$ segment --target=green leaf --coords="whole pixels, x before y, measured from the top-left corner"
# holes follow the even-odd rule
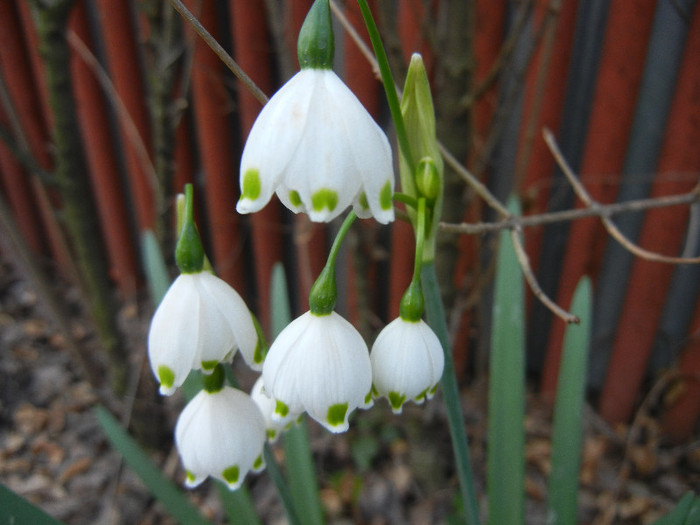
[[[579,325],[572,324],[568,326],[565,333],[555,401],[552,436],[552,467],[548,485],[548,505],[547,524],[562,524],[577,523],[577,513],[578,478],[581,460],[582,430],[582,414],[585,391],[591,321],[592,292],[590,279],[584,276],[579,282],[572,301],[571,312],[581,320]]]
[[[164,259],[154,232],[150,230],[147,230],[142,233],[141,244],[142,242],[142,254],[144,269],[152,301],[154,305],[158,305],[167,291],[171,283],[171,279]]]
[[[525,464],[524,459],[525,434],[524,430],[525,396],[525,324],[523,276],[512,243],[509,230],[500,234],[498,256],[496,268],[491,343],[488,418],[488,473],[487,486],[489,498],[489,523],[515,525],[524,523]],[[516,199],[510,199],[509,210],[514,214],[519,214],[519,206]]]
[[[41,525],[62,525],[62,522],[48,515],[42,510],[15,493],[0,483],[0,525],[20,525],[24,524]]]
[[[670,513],[654,522],[653,525],[697,525],[700,521],[700,496],[696,496],[691,492],[687,492]]]
[[[205,525],[210,523],[200,515],[196,509],[191,505],[185,494],[178,489],[171,481],[167,479],[153,463],[136,441],[125,431],[117,420],[103,406],[97,406],[96,411],[97,417],[105,433],[112,444],[123,456],[128,466],[133,469],[156,499],[161,502],[175,520],[184,525]]]

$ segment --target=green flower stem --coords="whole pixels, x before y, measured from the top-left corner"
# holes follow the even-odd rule
[[[367,28],[378,64],[388,103],[395,127],[398,142],[402,153],[411,173],[415,173],[415,165],[401,111],[399,99],[394,80],[390,68],[387,56],[377,27],[366,0],[357,0],[365,23]]]
[[[319,316],[328,315],[333,311],[337,298],[337,290],[335,276],[335,265],[338,254],[343,241],[352,224],[357,217],[354,211],[351,210],[346,217],[341,226],[330,250],[326,264],[311,289],[309,299],[310,311],[314,314]]]
[[[421,275],[421,269],[423,265],[423,252],[425,237],[426,209],[426,199],[422,197],[418,199],[417,214],[417,222],[415,231],[416,235],[415,243],[416,243],[414,266],[414,270],[412,278],[412,282],[419,282]]]
[[[469,448],[463,418],[456,375],[449,342],[446,320],[435,269],[434,262],[422,264],[421,275],[428,322],[438,337],[442,345],[445,357],[444,373],[441,381],[443,393],[446,405],[451,438],[459,480],[464,510],[465,523],[469,525],[479,525],[479,512],[474,487]]]

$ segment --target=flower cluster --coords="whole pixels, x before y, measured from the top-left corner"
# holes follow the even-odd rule
[[[401,302],[400,315],[380,332],[370,350],[357,330],[335,311],[336,297],[335,263],[340,245],[355,218],[374,218],[383,225],[394,220],[394,178],[391,149],[387,137],[332,69],[333,43],[328,0],[315,0],[300,34],[298,52],[302,69],[264,107],[252,129],[242,155],[240,173],[241,196],[236,209],[241,213],[256,212],[266,205],[274,192],[291,211],[307,213],[312,221],[328,222],[352,206],[330,251],[327,264],[314,285],[309,298],[310,310],[285,327],[265,354],[254,319],[239,294],[205,267],[205,256],[193,218],[192,187],[187,186],[184,217],[176,250],[176,262],[181,272],[168,291],[153,316],[148,338],[150,365],[164,395],[172,395],[194,369],[202,372],[204,387],[184,408],[175,427],[175,439],[186,473],[186,486],[195,487],[209,476],[220,480],[233,490],[240,486],[248,472],[262,470],[264,441],[274,442],[280,433],[305,413],[333,433],[347,431],[353,410],[372,407],[374,398],[387,398],[394,413],[400,413],[406,401],[420,403],[433,397],[444,368],[443,346],[423,318],[423,298],[418,278],[425,253],[433,253],[423,245],[426,235],[432,236],[441,190],[441,170],[428,155],[421,158],[415,184],[408,187],[409,215],[417,235],[414,276]],[[262,373],[249,395],[225,384],[224,364],[230,363],[239,350],[248,366]]]

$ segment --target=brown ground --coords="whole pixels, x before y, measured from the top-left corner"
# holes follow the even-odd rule
[[[174,523],[109,445],[93,412],[99,394],[77,374],[64,339],[42,314],[38,295],[6,265],[0,264],[0,482],[67,524],[131,524]],[[455,480],[446,425],[440,402],[435,400],[422,407],[409,407],[402,416],[393,416],[384,403],[355,416],[349,433],[341,437],[328,434],[312,421],[309,425],[322,487],[322,499],[330,523],[415,524],[459,523],[451,518]],[[667,446],[651,413],[639,413],[630,439],[629,428],[611,429],[590,412],[586,415],[579,518],[581,523],[649,523],[670,509],[687,490],[700,491],[700,442]],[[538,400],[528,402],[527,429],[527,511],[529,524],[544,523],[549,447],[549,411]],[[478,493],[483,494],[485,421],[483,388],[472,386],[464,395],[467,426],[470,435]],[[249,477],[249,485],[264,523],[285,524],[282,508],[266,473]],[[122,314],[134,347],[134,363],[143,364],[146,319],[135,305],[125,305]],[[207,482],[189,495],[214,522],[224,522],[212,482]],[[168,434],[152,456],[170,477],[181,483],[183,474]],[[176,399],[163,404],[139,401],[133,405],[165,416],[169,430],[182,400]],[[74,338],[90,342],[76,307],[71,320]]]

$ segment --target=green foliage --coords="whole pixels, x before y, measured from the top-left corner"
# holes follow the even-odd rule
[[[524,424],[525,402],[525,323],[523,278],[510,235],[507,230],[500,233],[498,257],[496,268],[491,345],[488,417],[489,424],[488,463],[489,522],[495,525],[507,523],[513,525],[524,522],[524,504],[525,472],[524,451],[525,439]],[[519,208],[517,201],[512,199],[509,204],[510,213],[517,213]]]
[[[43,512],[40,508],[29,502],[0,483],[0,525],[19,525],[23,524],[42,525],[60,525],[63,523]]]
[[[670,513],[656,521],[653,525],[697,525],[700,521],[700,496],[695,496],[692,492],[688,492],[684,496]]]
[[[590,279],[584,276],[579,282],[572,301],[571,313],[578,316],[581,321],[579,325],[569,325],[566,330],[558,380],[553,422],[552,439],[551,471],[548,487],[548,515],[547,522],[551,524],[561,524],[576,523],[577,511],[578,478],[581,460],[582,414],[585,392],[586,377],[591,320],[592,293]]]

